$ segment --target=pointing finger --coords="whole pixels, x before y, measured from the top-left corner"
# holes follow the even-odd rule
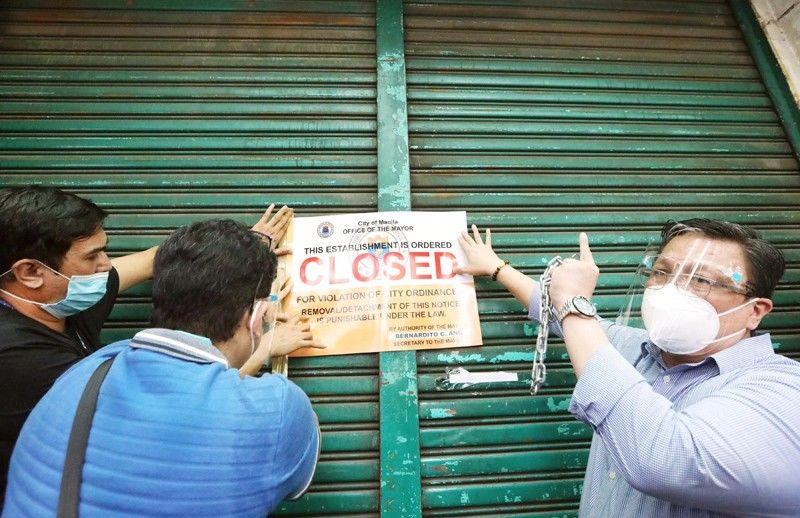
[[[586,233],[582,232],[579,236],[580,254],[580,260],[589,262],[594,263],[593,255],[589,247],[589,242],[588,237]]]

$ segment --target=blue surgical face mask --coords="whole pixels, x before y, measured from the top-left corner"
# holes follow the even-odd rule
[[[40,262],[40,264],[62,277],[69,279],[66,297],[58,302],[50,303],[42,303],[26,299],[4,290],[0,291],[12,297],[38,306],[56,318],[63,319],[82,312],[98,303],[106,293],[109,271],[88,275],[75,275],[67,277]],[[8,270],[0,276],[6,275],[12,270]]]

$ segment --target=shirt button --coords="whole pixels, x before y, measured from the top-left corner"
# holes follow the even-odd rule
[[[616,479],[617,475],[615,471],[613,469],[609,471],[608,475],[609,479],[614,480]]]
[[[669,383],[671,381],[671,377],[669,375],[665,375],[663,378],[663,380],[665,383]]]

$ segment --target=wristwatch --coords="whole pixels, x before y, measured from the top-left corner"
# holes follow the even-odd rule
[[[564,303],[560,309],[554,315],[559,324],[568,314],[575,314],[579,316],[592,318],[596,316],[597,310],[591,300],[583,296],[575,296]]]

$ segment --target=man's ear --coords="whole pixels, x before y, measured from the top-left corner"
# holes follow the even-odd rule
[[[746,327],[751,331],[755,330],[759,326],[762,319],[769,313],[770,313],[773,307],[773,303],[770,299],[764,298],[758,298],[753,304],[752,312],[747,321]]]
[[[252,307],[251,307],[245,311],[240,319],[239,325],[236,330],[243,328],[246,333],[250,333],[251,325],[250,325],[252,314]]]
[[[268,305],[262,301],[256,301],[255,307],[251,307],[244,315],[245,330],[249,333],[254,326],[260,334],[261,330],[260,323],[269,307]]]
[[[37,261],[29,259],[20,259],[13,264],[9,275],[13,275],[16,281],[31,289],[40,289],[44,283],[44,276],[46,275],[45,268]]]

